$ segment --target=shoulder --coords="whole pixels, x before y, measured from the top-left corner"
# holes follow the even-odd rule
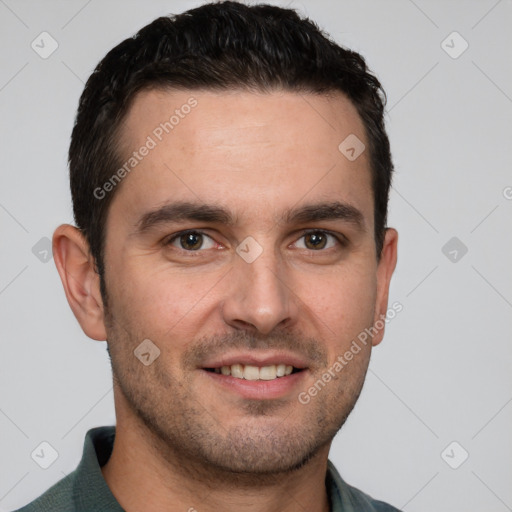
[[[87,512],[95,510],[122,512],[123,510],[115,499],[102,476],[101,467],[108,459],[112,451],[115,434],[115,427],[96,427],[88,431],[85,438],[82,457],[76,469],[51,487],[47,491],[32,502],[14,512]]]
[[[356,510],[363,510],[366,512],[401,512],[400,510],[393,506],[385,502],[376,500],[371,497],[365,493],[354,487],[348,486],[350,497]]]
[[[73,472],[52,486],[43,494],[30,503],[13,512],[72,512],[74,509],[72,498],[73,494],[73,490],[74,472]]]
[[[385,502],[376,500],[367,494],[356,488],[346,483],[342,478],[330,460],[328,462],[328,471],[326,483],[330,489],[330,494],[332,506],[332,512],[350,511],[365,512],[401,512],[399,509]]]

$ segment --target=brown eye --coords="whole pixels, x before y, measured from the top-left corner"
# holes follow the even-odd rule
[[[324,249],[327,243],[327,238],[325,233],[319,232],[312,232],[314,233],[309,233],[304,236],[305,244],[308,249]]]
[[[319,230],[304,232],[300,239],[296,242],[295,247],[302,249],[306,249],[314,251],[321,251],[325,249],[330,249],[336,246],[336,245],[341,246],[343,245],[339,238],[331,233]]]
[[[174,236],[169,240],[168,245],[190,252],[194,251],[198,251],[201,249],[209,249],[214,247],[215,243],[209,236],[197,231],[190,231],[181,233]]]
[[[197,233],[188,233],[180,236],[180,241],[181,247],[187,250],[195,250],[200,249],[203,243],[202,235]]]

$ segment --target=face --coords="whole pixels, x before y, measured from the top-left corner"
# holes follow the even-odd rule
[[[362,124],[353,105],[340,94],[331,97],[279,92],[270,93],[183,91],[152,91],[139,94],[130,110],[121,135],[121,153],[128,160],[137,150],[137,162],[116,189],[106,225],[105,271],[109,310],[104,318],[122,417],[137,420],[175,456],[218,470],[266,474],[293,470],[327,447],[353,407],[361,389],[370,356],[369,342],[339,371],[332,368],[361,332],[373,325],[386,306],[390,264],[376,259],[373,218],[373,198],[367,150],[351,162],[337,147],[351,133],[367,144]],[[304,399],[304,395],[331,369],[331,378]],[[142,341],[143,362],[134,355]]]

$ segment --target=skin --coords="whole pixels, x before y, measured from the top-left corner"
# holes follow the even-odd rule
[[[299,506],[314,512],[330,510],[324,483],[330,442],[351,411],[363,385],[372,347],[382,341],[383,329],[306,405],[299,403],[298,394],[310,388],[363,331],[386,314],[390,280],[396,264],[397,232],[389,227],[380,260],[375,255],[373,196],[367,151],[351,163],[337,147],[352,132],[368,146],[361,120],[354,106],[342,95],[301,95],[289,92],[255,93],[239,91],[152,91],[139,93],[123,124],[121,151],[128,156],[174,111],[194,96],[198,105],[156,146],[118,186],[107,218],[105,256],[108,311],[104,306],[87,243],[76,228],[63,224],[54,233],[54,256],[71,308],[89,338],[108,341],[113,366],[117,432],[112,457],[101,470],[115,497],[127,512],[148,510],[247,511],[293,511]],[[297,355],[308,363],[297,384],[277,399],[249,399],[223,387],[201,368],[205,361],[231,351],[272,354],[281,349]],[[233,215],[235,223],[194,221],[164,222],[140,234],[136,224],[144,213],[176,200],[220,205]],[[361,226],[342,218],[288,224],[281,218],[287,209],[337,200],[356,208],[362,215]],[[169,245],[169,237],[185,229],[196,229],[207,235],[198,251],[185,250],[178,237]],[[254,262],[248,263],[236,253],[236,247],[250,235],[264,250]],[[160,356],[147,367],[132,352],[146,338],[160,348]],[[303,229],[322,231],[319,239],[303,235]],[[343,245],[321,230],[327,230],[345,241]]]

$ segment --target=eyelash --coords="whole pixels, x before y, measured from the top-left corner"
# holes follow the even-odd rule
[[[307,230],[303,230],[300,236],[297,240],[299,240],[309,234],[319,233],[330,236],[336,240],[340,247],[346,247],[348,240],[343,235],[334,233],[328,230],[318,229],[311,229]],[[187,230],[181,231],[172,235],[164,241],[164,246],[172,245],[173,242],[181,237],[181,236],[193,233],[194,234],[199,234],[212,240],[214,239],[203,231],[191,229]],[[205,251],[200,249],[196,250],[188,250],[180,248],[175,248],[189,254],[201,253]],[[327,249],[321,249],[317,251],[310,249],[311,252],[325,252],[333,249],[332,247]]]

